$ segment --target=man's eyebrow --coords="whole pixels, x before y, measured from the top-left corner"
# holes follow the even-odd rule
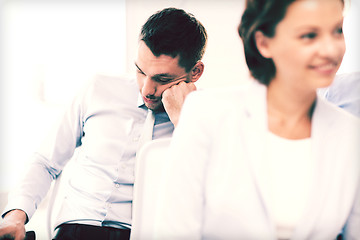
[[[154,79],[155,78],[176,78],[176,76],[168,73],[161,73],[157,74],[153,76],[150,77]],[[145,74],[137,64],[136,62],[134,63],[136,67],[141,73]]]
[[[141,69],[136,63],[137,62],[134,63],[137,69],[142,73],[144,73]]]
[[[159,73],[161,74],[157,74],[152,77],[154,78],[175,78],[176,76],[166,73]]]

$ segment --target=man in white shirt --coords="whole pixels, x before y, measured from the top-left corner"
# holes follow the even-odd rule
[[[152,139],[170,137],[177,123],[181,108],[185,98],[190,92],[196,90],[195,83],[203,73],[204,65],[201,61],[205,50],[207,36],[205,28],[194,16],[180,9],[168,8],[153,14],[142,27],[139,40],[138,53],[135,63],[137,70],[136,81],[122,78],[105,76],[96,76],[73,102],[57,125],[31,160],[27,173],[20,182],[19,186],[9,194],[9,201],[2,215],[3,220],[0,226],[0,239],[7,237],[18,239],[25,239],[25,225],[32,216],[42,199],[46,194],[52,181],[58,177],[76,149],[81,146],[77,157],[72,169],[73,173],[65,184],[68,185],[57,219],[57,233],[54,239],[129,239],[131,226],[131,211],[135,156],[148,113],[154,117]]]

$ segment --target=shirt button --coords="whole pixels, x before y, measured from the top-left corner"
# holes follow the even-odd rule
[[[133,142],[135,142],[139,141],[139,137],[134,137],[133,140]]]
[[[121,187],[120,186],[120,184],[116,183],[115,186],[117,188]]]

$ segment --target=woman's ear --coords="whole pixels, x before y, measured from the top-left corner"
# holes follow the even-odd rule
[[[260,31],[256,31],[255,34],[255,43],[258,50],[261,55],[265,58],[271,58],[271,53],[269,47],[269,40],[271,40]]]
[[[200,61],[199,60],[191,70],[190,75],[190,80],[191,82],[195,82],[200,78],[203,73],[204,69],[204,65],[203,62]]]

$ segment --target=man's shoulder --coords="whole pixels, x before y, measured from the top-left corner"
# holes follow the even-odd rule
[[[112,97],[110,96],[116,96],[120,95],[127,96],[137,95],[139,91],[137,84],[135,79],[127,76],[118,76],[104,75],[96,74],[88,83],[87,89],[86,91],[92,95],[99,95]]]
[[[91,79],[89,84],[93,86],[100,87],[104,87],[117,88],[121,87],[122,88],[137,89],[137,84],[135,79],[129,76],[125,75],[121,75],[117,76],[113,75],[109,75],[97,74]]]
[[[83,104],[92,105],[96,103],[101,104],[105,103],[110,104],[110,103],[119,104],[132,104],[136,107],[139,91],[136,81],[135,79],[124,76],[115,76],[103,75],[97,74],[88,81],[78,95],[77,99],[79,99]]]

